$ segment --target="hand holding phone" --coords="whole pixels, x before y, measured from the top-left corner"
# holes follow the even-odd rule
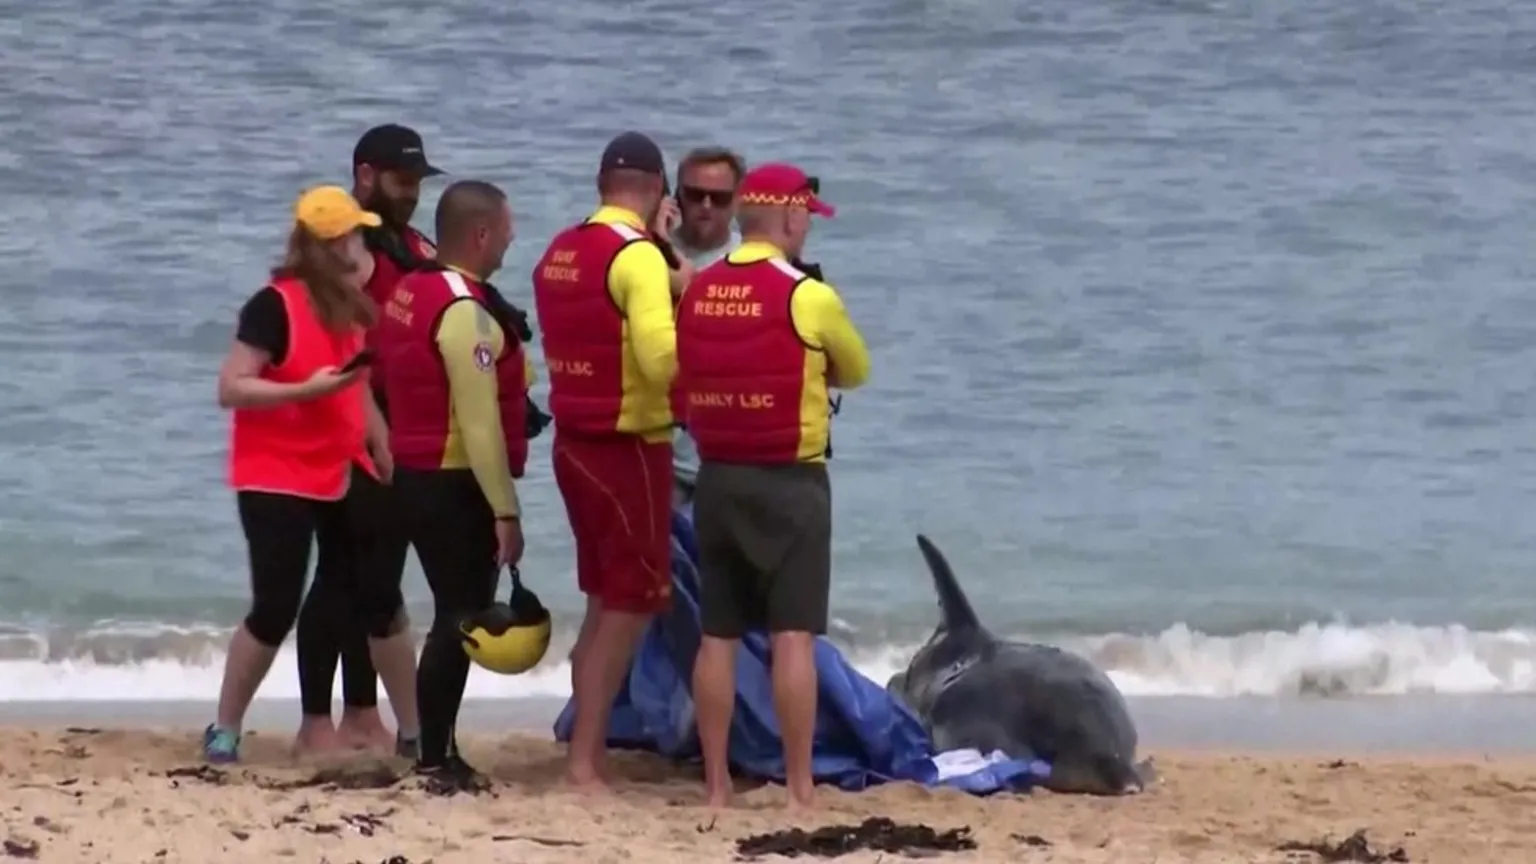
[[[670,241],[673,233],[680,224],[682,219],[680,207],[676,199],[669,196],[662,199],[652,226],[652,233]]]
[[[349,374],[365,366],[370,365],[374,362],[374,352],[370,349],[364,349],[352,358],[339,370],[340,374]]]

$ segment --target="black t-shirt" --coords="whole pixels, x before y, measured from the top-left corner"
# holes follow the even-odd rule
[[[269,355],[271,365],[277,365],[283,361],[288,349],[290,337],[286,308],[283,299],[273,287],[267,285],[251,296],[240,310],[236,335],[237,340],[249,346],[263,350]]]

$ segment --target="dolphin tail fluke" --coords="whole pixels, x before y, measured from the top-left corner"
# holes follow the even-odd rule
[[[917,543],[930,569],[944,618],[944,627],[951,631],[980,628],[979,620],[946,559],[933,543],[925,535],[917,534]]]

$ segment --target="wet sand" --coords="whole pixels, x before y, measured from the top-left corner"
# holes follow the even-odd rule
[[[856,794],[822,790],[821,813],[791,818],[782,808],[780,787],[743,788],[735,809],[719,813],[704,808],[697,770],[642,754],[619,754],[614,763],[619,780],[611,797],[591,798],[560,789],[561,749],[544,734],[467,735],[465,755],[495,778],[491,794],[435,796],[412,777],[386,787],[351,790],[304,784],[323,766],[379,782],[405,765],[360,757],[324,765],[292,759],[285,731],[260,731],[246,744],[246,763],[217,775],[191,770],[188,776],[167,776],[199,766],[196,726],[167,729],[19,725],[0,725],[0,817],[8,855],[60,862],[301,862],[418,864],[464,862],[667,862],[673,864],[731,861],[739,838],[796,825],[807,829],[880,817],[944,829],[968,828],[975,850],[941,854],[942,860],[1100,864],[1143,862],[1269,862],[1321,860],[1309,854],[1279,851],[1282,844],[1341,839],[1361,828],[1383,852],[1401,846],[1409,862],[1536,861],[1536,759],[1526,756],[1419,756],[1171,751],[1152,749],[1162,780],[1145,794],[1114,800],[1036,793],[985,798],[898,784]],[[890,853],[860,851],[837,858],[848,863],[899,860]]]

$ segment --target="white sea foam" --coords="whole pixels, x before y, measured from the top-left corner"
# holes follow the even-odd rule
[[[1209,636],[1180,624],[1151,636],[1114,634],[1060,639],[1056,643],[1084,654],[1106,670],[1126,695],[1333,697],[1351,695],[1536,693],[1536,630],[1472,631],[1460,626],[1374,625],[1309,624],[1292,631],[1249,632],[1233,636]],[[224,635],[213,630],[140,628],[134,631],[98,631],[70,636],[0,636],[0,700],[206,700],[216,696],[222,671]],[[530,674],[505,678],[474,669],[466,691],[469,697],[503,699],[562,697],[570,694],[566,648],[556,644],[544,664]],[[859,671],[881,685],[906,663],[917,645],[845,649]],[[281,653],[257,698],[294,699],[300,694],[291,645]]]

